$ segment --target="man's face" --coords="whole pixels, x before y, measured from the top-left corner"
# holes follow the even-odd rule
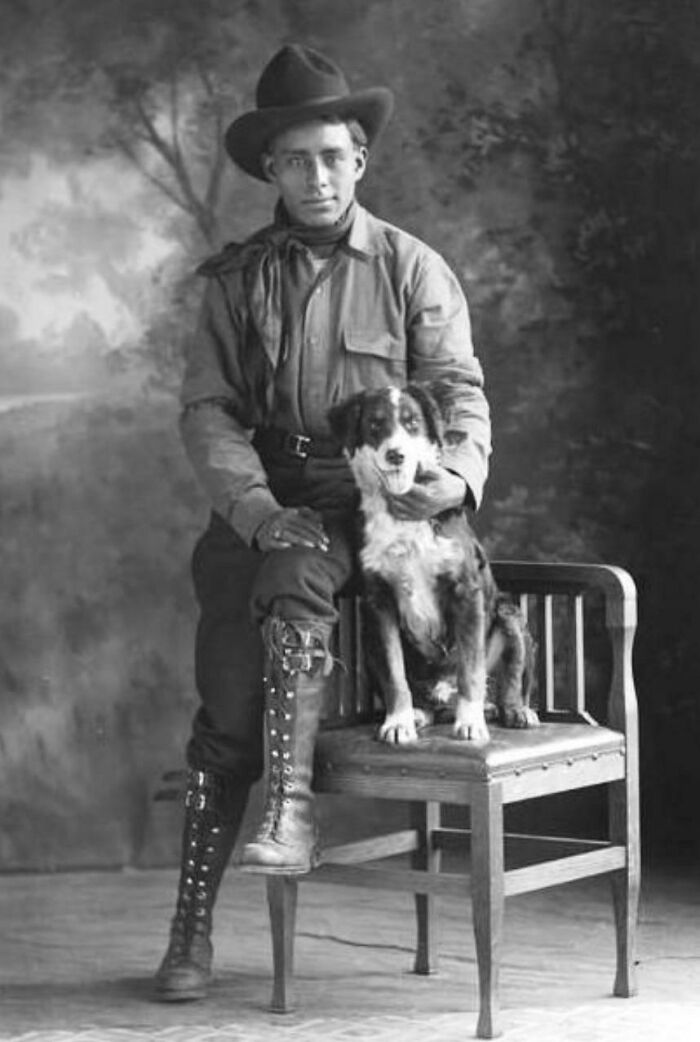
[[[263,166],[270,181],[277,187],[288,214],[294,222],[313,227],[330,226],[340,219],[354,198],[356,184],[365,172],[367,150],[354,144],[346,124],[315,121],[288,129],[275,139],[268,154],[263,157]]]

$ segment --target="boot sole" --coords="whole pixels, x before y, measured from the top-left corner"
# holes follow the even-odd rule
[[[239,864],[234,866],[238,871],[249,874],[284,875],[307,875],[317,865],[299,866],[278,866],[247,864]]]
[[[155,994],[156,1001],[170,1003],[195,1001],[205,999],[207,995],[207,991],[202,988],[197,989],[193,988],[192,989],[170,990],[157,990]]]

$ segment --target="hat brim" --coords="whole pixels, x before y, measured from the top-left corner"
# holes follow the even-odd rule
[[[394,106],[393,94],[389,89],[379,87],[369,89],[342,97],[295,106],[272,107],[253,110],[237,118],[229,127],[225,135],[225,147],[230,157],[240,168],[253,177],[264,181],[268,180],[260,162],[263,152],[273,138],[290,127],[325,117],[333,117],[341,119],[356,119],[363,127],[370,145],[375,141],[389,122]]]

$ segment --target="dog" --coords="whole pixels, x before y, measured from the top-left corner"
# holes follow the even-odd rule
[[[402,745],[416,741],[419,729],[445,714],[445,707],[454,705],[452,734],[458,739],[482,743],[490,738],[486,720],[496,718],[508,728],[534,727],[540,722],[530,703],[533,679],[534,644],[520,610],[498,591],[485,552],[472,531],[464,508],[452,509],[426,521],[400,520],[391,513],[390,496],[406,493],[416,482],[426,481],[442,459],[450,389],[445,384],[415,384],[360,392],[328,410],[328,421],[349,462],[360,496],[361,539],[360,560],[365,589],[367,662],[385,703],[386,714],[377,734],[381,741]]]

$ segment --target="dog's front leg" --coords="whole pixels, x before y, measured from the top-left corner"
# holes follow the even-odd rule
[[[380,659],[375,664],[386,710],[386,716],[378,731],[378,739],[390,744],[405,744],[415,741],[417,737],[411,691],[406,677],[404,657],[398,621],[392,613],[385,611],[378,611],[373,619],[377,627],[375,651]]]
[[[473,595],[458,627],[457,640],[457,697],[453,730],[455,737],[473,741],[488,741],[489,733],[485,718],[486,677],[485,628],[485,611],[483,591],[477,590]]]

